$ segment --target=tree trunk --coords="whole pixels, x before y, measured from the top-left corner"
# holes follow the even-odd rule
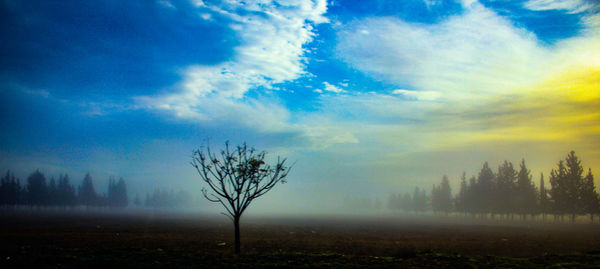
[[[571,223],[575,223],[575,214],[572,214],[571,217]]]
[[[241,217],[238,216],[234,217],[234,231],[235,229],[234,238],[234,252],[236,255],[240,254],[240,233],[239,224],[240,218]]]

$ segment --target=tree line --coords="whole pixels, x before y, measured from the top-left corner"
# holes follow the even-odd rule
[[[546,215],[550,214],[557,218],[569,215],[573,223],[577,215],[589,215],[593,223],[594,215],[600,213],[600,200],[594,184],[594,179],[590,168],[585,172],[579,159],[572,150],[564,160],[559,161],[556,168],[551,170],[549,179],[550,189],[545,187],[544,175],[540,173],[539,186],[534,185],[531,173],[523,159],[517,169],[511,162],[505,161],[494,172],[486,161],[477,175],[466,179],[466,173],[461,174],[460,187],[456,195],[452,196],[448,177],[444,175],[439,185],[432,186],[431,195],[427,196],[424,190],[416,188],[412,195],[408,193],[403,195],[397,194],[390,195],[388,201],[388,207],[392,209],[416,212],[423,212],[430,209],[435,212],[447,214],[454,213],[469,214],[475,216],[491,217],[500,216],[513,218],[517,214],[524,220],[527,216]]]
[[[36,207],[55,206],[64,207],[87,206],[91,206],[120,208],[127,207],[129,202],[125,180],[121,177],[118,181],[113,177],[109,177],[109,182],[108,189],[106,194],[97,194],[91,175],[87,172],[80,185],[76,188],[70,181],[68,174],[60,175],[56,181],[52,176],[48,182],[45,175],[38,170],[28,176],[26,182],[22,183],[20,179],[16,178],[14,174],[9,171],[0,179],[0,206],[10,206],[27,205]]]

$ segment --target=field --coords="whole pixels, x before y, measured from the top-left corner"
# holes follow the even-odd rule
[[[1,212],[0,233],[0,268],[33,267],[68,267],[99,266],[142,267],[254,268],[286,267],[295,268],[381,267],[420,268],[552,267],[565,268],[600,267],[600,226],[588,224],[553,224],[533,225],[529,223],[503,224],[481,223],[461,223],[457,221],[436,221],[432,218],[408,219],[401,217],[338,217],[334,218],[314,217],[266,217],[250,216],[242,220],[242,256],[231,255],[232,226],[224,216],[216,215],[153,213],[94,213],[79,211],[73,213],[38,211]]]

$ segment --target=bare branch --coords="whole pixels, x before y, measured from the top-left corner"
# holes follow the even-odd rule
[[[272,189],[279,182],[284,183],[291,167],[286,166],[287,159],[278,157],[276,163],[272,165],[265,163],[266,152],[262,151],[258,152],[253,148],[244,143],[235,147],[235,151],[231,149],[228,140],[223,150],[219,151],[219,155],[214,153],[208,145],[194,151],[191,164],[197,171],[200,177],[208,186],[208,188],[213,192],[209,193],[207,189],[202,189],[202,193],[206,199],[212,202],[219,203],[225,208],[232,219],[238,219],[251,203],[255,199],[262,196]]]

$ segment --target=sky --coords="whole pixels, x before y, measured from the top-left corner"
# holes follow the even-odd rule
[[[429,190],[447,174],[455,191],[462,171],[475,176],[485,160],[494,168],[506,159],[516,164],[525,159],[536,183],[573,149],[596,176],[600,170],[600,2],[593,0],[480,0],[417,0],[395,1],[371,0],[260,0],[54,1],[0,0],[0,170],[11,170],[23,180],[36,168],[50,176],[68,173],[77,184],[88,171],[102,190],[112,175],[126,178],[130,192],[142,194],[157,188],[184,189],[197,195],[202,184],[190,162],[193,150],[206,145],[220,149],[225,141],[248,144],[267,152],[271,161],[281,155],[295,164],[287,182],[256,202],[258,210],[309,211],[337,206],[348,196],[372,197],[385,201],[388,194],[410,192],[416,185]]]

